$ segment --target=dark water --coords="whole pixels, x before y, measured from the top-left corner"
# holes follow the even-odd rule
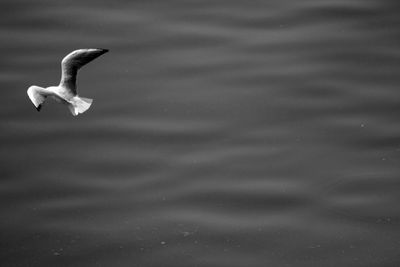
[[[290,266],[400,266],[400,87],[400,6],[397,1],[321,1],[317,0],[299,1],[74,1],[27,1],[5,0],[0,5],[0,87],[1,106],[0,257],[0,266],[211,266],[241,267]],[[58,84],[60,75],[59,61],[74,48],[103,47],[112,50],[83,69],[79,77],[80,95],[96,99],[89,112],[77,117],[72,117],[66,107],[50,102],[37,114],[25,91],[31,85],[49,86]]]

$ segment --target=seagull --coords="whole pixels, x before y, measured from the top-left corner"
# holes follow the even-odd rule
[[[30,99],[38,111],[40,111],[44,102],[47,97],[51,97],[60,103],[66,104],[73,115],[75,116],[88,110],[94,100],[92,99],[81,97],[77,94],[77,88],[76,83],[77,73],[80,68],[103,54],[109,51],[108,49],[94,48],[88,49],[79,49],[70,53],[61,60],[61,80],[59,86],[52,86],[45,88],[34,85],[28,88],[27,93]]]

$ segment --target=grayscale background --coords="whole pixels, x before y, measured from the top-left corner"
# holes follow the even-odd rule
[[[400,266],[400,1],[362,0],[276,0],[268,1],[192,0],[98,1],[2,0],[0,6],[0,265],[7,267],[27,266],[88,267],[96,266],[131,267],[279,267],[283,266],[306,267],[376,267]],[[75,48],[108,47],[109,52],[83,68],[77,81],[80,96],[94,98],[94,103],[87,113],[74,118],[66,107],[49,101],[38,114],[25,93],[30,85],[49,86],[58,84],[60,77],[60,60]]]

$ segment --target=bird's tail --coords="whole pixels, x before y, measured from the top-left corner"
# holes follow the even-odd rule
[[[89,109],[93,101],[93,99],[86,98],[77,96],[75,96],[72,100],[69,105],[69,108],[71,112],[74,116],[78,116],[77,115],[84,112]]]

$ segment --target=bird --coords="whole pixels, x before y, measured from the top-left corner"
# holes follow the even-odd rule
[[[45,88],[39,86],[33,85],[28,88],[27,93],[30,99],[37,110],[40,111],[47,97],[50,97],[54,99],[58,102],[67,105],[72,115],[76,116],[88,110],[93,102],[93,99],[78,96],[76,82],[78,70],[85,65],[100,56],[108,52],[108,49],[98,48],[88,48],[86,49],[80,49],[73,51],[64,57],[61,62],[61,80],[58,86],[52,86]]]

